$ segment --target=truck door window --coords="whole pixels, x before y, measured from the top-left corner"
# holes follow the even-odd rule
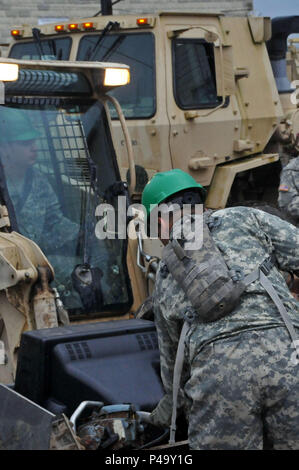
[[[0,159],[5,178],[6,189],[1,187],[2,193],[8,193],[14,211],[17,227],[12,227],[39,245],[54,268],[56,278],[51,286],[56,287],[71,318],[106,316],[110,314],[123,314],[127,312],[132,302],[130,283],[126,263],[126,241],[118,239],[100,240],[96,235],[96,208],[105,198],[105,191],[120,179],[116,162],[107,119],[104,107],[98,102],[89,99],[29,98],[19,97],[16,105],[13,97],[10,106],[0,106],[1,147],[0,152]]]
[[[217,96],[215,73],[213,45],[208,43],[203,39],[173,39],[173,49],[174,93],[176,102],[179,107],[183,109],[213,108],[219,105],[221,98]]]
[[[45,39],[41,40],[42,58],[40,55],[39,49],[37,43],[32,41],[16,44],[10,49],[9,57],[12,58],[27,60],[38,60],[42,59],[53,60],[68,60],[69,58],[71,48],[72,40],[71,38],[56,38],[54,39]]]
[[[82,61],[90,60],[95,61],[106,61],[110,62],[123,63],[130,66],[131,72],[131,81],[128,85],[116,89],[110,92],[111,95],[115,96],[120,103],[126,119],[150,118],[155,114],[156,106],[155,75],[154,37],[152,33],[130,34],[116,34],[112,33],[103,37],[95,50],[94,48],[98,41],[100,35],[88,35],[83,37],[80,42],[78,51],[77,60]],[[118,118],[115,110],[111,106],[111,112],[112,118]]]

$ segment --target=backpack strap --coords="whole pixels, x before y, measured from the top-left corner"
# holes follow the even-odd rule
[[[174,370],[173,379],[173,402],[170,432],[169,444],[172,445],[175,443],[176,426],[177,410],[177,406],[178,394],[180,386],[180,382],[184,360],[185,338],[189,328],[189,324],[185,321],[182,328],[177,351]]]
[[[276,259],[274,254],[273,253],[261,263],[256,270],[253,271],[243,279],[243,283],[247,286],[246,287],[260,278],[260,271],[261,271],[267,276],[268,276],[271,270],[275,265]]]
[[[298,336],[292,323],[292,321],[284,305],[267,276],[268,276],[272,268],[275,264],[275,256],[272,254],[260,265],[258,269],[254,271],[244,278],[243,283],[247,286],[258,279],[276,306],[283,320],[291,338],[293,345],[296,351],[299,358],[299,345]]]
[[[291,337],[294,348],[296,349],[297,355],[299,358],[299,345],[298,336],[293,325],[290,317],[283,303],[274,288],[272,284],[262,271],[260,271],[260,279],[259,277],[260,282],[267,292],[275,304],[278,309],[280,314]]]
[[[185,340],[187,333],[194,318],[194,313],[191,309],[187,309],[184,316],[184,323],[181,332],[178,345],[173,376],[173,402],[171,424],[170,429],[170,433],[169,444],[172,445],[175,443],[176,425],[177,411],[178,391],[179,393],[180,383],[184,359]]]

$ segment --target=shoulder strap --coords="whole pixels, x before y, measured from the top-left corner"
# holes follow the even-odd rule
[[[294,346],[297,352],[297,356],[299,353],[298,340],[298,336],[293,325],[290,317],[283,303],[274,288],[272,284],[262,271],[260,271],[260,277],[259,279],[262,285],[265,289],[275,304],[278,309],[288,331],[292,340]]]
[[[298,336],[293,325],[290,317],[284,305],[267,276],[269,275],[271,269],[275,263],[275,257],[272,255],[265,260],[258,268],[247,276],[244,278],[243,283],[247,286],[258,279],[259,281],[266,291],[276,306],[283,320],[291,338],[293,345],[296,351],[299,358]]]
[[[184,359],[185,338],[189,328],[189,322],[185,321],[182,328],[177,350],[173,378],[173,402],[171,424],[170,429],[170,433],[169,444],[172,445],[175,443],[176,424],[177,412],[177,406],[178,394],[180,386],[180,383]]]

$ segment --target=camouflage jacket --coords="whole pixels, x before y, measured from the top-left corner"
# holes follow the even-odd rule
[[[291,222],[292,222],[299,226],[299,157],[292,159],[290,163],[282,170],[280,180],[278,203],[280,208],[284,211],[289,218]]]
[[[299,229],[277,217],[258,210],[245,207],[237,207],[224,209],[213,213],[212,217],[216,216],[220,219],[221,223],[213,228],[211,232],[213,239],[220,250],[229,268],[237,266],[241,268],[246,276],[254,270],[274,251],[279,269],[299,274]],[[184,292],[179,286],[165,267],[165,263],[161,261],[157,276],[154,297],[154,309],[161,360],[161,374],[164,387],[165,395],[151,415],[153,423],[165,425],[169,425],[172,407],[172,385],[174,365],[184,312],[191,304]],[[194,321],[188,333],[185,350],[185,362],[182,377],[182,386],[188,380],[190,365],[204,346],[217,340],[235,335],[244,330],[253,330],[280,326],[284,324],[276,307],[260,283],[256,281],[248,286],[242,296],[240,305],[231,313],[227,316],[211,323],[205,323]],[[273,267],[269,275],[270,279],[288,311],[295,325],[299,327],[299,304],[292,296],[281,273],[277,268]],[[178,406],[185,405],[184,394],[181,389]]]
[[[21,188],[16,189],[8,179],[8,189],[15,211],[18,227],[21,234],[31,239],[40,246],[45,253],[53,253],[68,242],[77,238],[79,229],[79,226],[64,216],[56,194],[53,189],[46,176],[34,168],[30,168],[27,172],[24,182]]]

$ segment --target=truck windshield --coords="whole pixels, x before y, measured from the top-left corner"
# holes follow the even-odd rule
[[[95,214],[97,206],[104,200],[112,185],[120,180],[106,114],[101,103],[90,99],[46,98],[37,97],[33,98],[7,96],[7,106],[0,106],[0,136],[1,190],[8,207],[12,209],[10,213],[12,228],[37,243],[43,251],[54,268],[55,276],[52,286],[56,287],[71,318],[76,319],[87,315],[93,317],[127,313],[132,301],[129,278],[126,266],[126,240],[114,239],[99,239],[96,235],[97,218]]]
[[[41,52],[39,49],[37,42],[32,41],[24,42],[13,45],[9,53],[9,57],[18,59],[29,60],[42,60],[40,59],[49,60],[68,60],[70,55],[72,39],[68,37],[66,38],[41,39],[40,44]],[[42,57],[40,56],[42,51]]]
[[[82,61],[102,61],[122,63],[130,66],[131,74],[131,84],[121,87],[110,92],[121,104],[125,117],[129,119],[148,118],[152,117],[155,113],[156,105],[155,72],[154,36],[150,33],[132,34],[121,34],[109,33],[99,41],[99,35],[87,35],[82,38],[80,42],[77,56],[77,60]],[[112,117],[117,118],[115,110],[111,109]]]

